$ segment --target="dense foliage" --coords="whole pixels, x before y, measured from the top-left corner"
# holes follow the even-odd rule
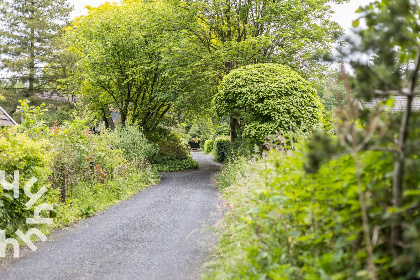
[[[28,200],[24,193],[24,186],[32,177],[36,177],[38,181],[33,185],[32,192],[34,193],[47,183],[47,179],[50,173],[51,155],[46,151],[49,145],[48,141],[37,141],[29,137],[25,134],[19,132],[15,129],[0,129],[0,170],[6,173],[2,175],[0,172],[0,180],[5,180],[11,184],[15,179],[15,171],[19,170],[19,198],[14,197],[14,192],[5,190],[0,187],[0,228],[8,230],[9,232],[14,232],[21,226],[26,224],[26,218],[32,215],[34,209],[27,209],[25,205]],[[1,186],[4,182],[0,182]]]
[[[34,95],[35,91],[43,88],[47,82],[42,78],[42,69],[45,63],[49,63],[55,50],[53,43],[60,31],[67,23],[72,8],[66,0],[25,1],[23,0],[2,0],[0,4],[0,20],[2,24],[0,27],[0,35],[1,69],[9,71],[14,74],[10,80],[9,89],[11,89],[10,84],[15,84],[22,81],[22,88],[13,88],[15,92],[24,92],[26,97]]]
[[[137,125],[146,132],[152,132],[161,124],[168,123],[171,112],[176,112],[181,109],[185,112],[197,105],[209,100],[208,91],[202,91],[205,87],[194,86],[204,78],[196,64],[197,57],[191,54],[195,49],[183,32],[179,32],[174,19],[175,15],[167,3],[159,2],[128,1],[120,5],[105,4],[89,11],[89,15],[80,18],[74,21],[73,25],[66,35],[69,49],[77,55],[78,63],[75,78],[81,83],[77,92],[83,97],[85,103],[100,116],[104,114],[106,119],[109,108],[118,109],[122,125],[131,124]]]
[[[226,138],[220,137],[221,138],[216,138],[214,142],[214,146],[213,151],[214,149],[214,157],[216,161],[220,162],[224,162],[228,160],[232,153],[232,144],[230,140]]]
[[[338,24],[330,20],[330,16],[333,12],[329,3],[342,3],[342,0],[282,1],[255,0],[249,1],[229,0],[225,1],[217,0],[203,0],[195,1],[186,0],[176,1],[179,17],[183,18],[188,32],[204,47],[205,51],[202,55],[207,65],[221,78],[232,70],[245,65],[270,62],[285,64],[312,78],[319,75],[328,65],[310,58],[315,54],[321,51],[329,51],[332,47],[331,43],[341,34],[341,29]]]
[[[210,154],[208,153],[212,152],[214,145],[214,140],[207,140],[206,142],[205,140],[204,147],[204,151],[206,154]]]
[[[219,162],[224,164],[216,179],[221,191],[220,218],[216,224],[219,239],[214,257],[203,277],[216,279],[420,279],[420,193],[419,189],[420,115],[411,109],[420,88],[420,0],[379,0],[359,9],[360,18],[353,23],[356,39],[340,50],[339,59],[349,60],[353,71],[327,75],[330,62],[312,59],[322,54],[326,58],[342,29],[329,19],[332,12],[331,3],[340,3],[347,0],[270,1],[264,0],[170,0],[158,1],[126,0],[89,9],[88,15],[76,18],[69,27],[62,29],[70,10],[65,0],[28,1],[5,0],[0,2],[0,51],[1,67],[17,74],[1,84],[0,103],[20,121],[20,127],[0,129],[0,170],[5,170],[5,180],[12,181],[15,169],[20,171],[20,199],[13,199],[13,192],[0,188],[0,229],[6,229],[8,238],[18,228],[26,229],[25,220],[35,210],[25,208],[23,185],[33,176],[38,179],[33,192],[45,185],[47,192],[40,202],[52,203],[55,210],[43,214],[54,219],[54,226],[63,226],[90,215],[157,182],[159,173],[199,168],[186,143],[198,143]],[[31,107],[26,101],[16,108],[17,101],[23,96],[33,95],[41,83],[41,75],[45,85],[57,91],[76,94],[75,103],[49,101],[47,106]],[[397,98],[405,102],[401,112],[394,105]],[[37,106],[43,102],[38,96],[30,96]],[[304,145],[299,141],[302,135],[312,139]],[[362,107],[372,100],[375,106]]]
[[[155,141],[159,148],[159,151],[157,155],[153,157],[152,161],[159,172],[169,172],[185,170],[198,168],[198,163],[192,159],[188,146],[182,142],[181,137],[177,134],[173,132],[165,131],[161,131],[156,137]]]
[[[231,115],[231,123],[237,121],[237,128],[231,129],[242,129],[242,137],[263,141],[270,134],[274,134],[280,131],[283,134],[294,134],[300,132],[305,133],[319,127],[323,119],[322,111],[323,107],[313,87],[296,72],[284,65],[266,63],[247,66],[236,69],[225,76],[219,87],[219,91],[214,98],[215,111],[221,116]]]
[[[340,149],[331,155],[345,152],[357,159],[362,151],[371,150],[386,151],[392,159],[393,168],[389,172],[392,182],[389,186],[384,185],[381,192],[389,192],[390,199],[382,203],[388,207],[383,209],[384,220],[380,227],[389,226],[389,235],[383,237],[382,241],[392,261],[387,273],[391,279],[413,278],[419,269],[418,261],[414,261],[418,256],[416,238],[410,234],[418,231],[417,219],[419,206],[408,194],[418,192],[419,181],[412,171],[418,169],[419,141],[419,117],[412,106],[420,87],[420,49],[418,16],[420,11],[419,1],[397,0],[393,1],[378,1],[358,10],[360,17],[366,22],[366,27],[359,27],[360,20],[356,20],[353,25],[358,28],[358,39],[351,43],[349,48],[343,49],[342,53],[348,56],[354,69],[354,77],[348,78],[343,74],[343,81],[347,89],[347,104],[338,110],[336,130]],[[371,273],[367,276],[371,279],[377,279],[381,273],[382,266],[377,260],[376,247],[371,237],[375,235],[374,220],[372,223],[369,210],[362,206],[361,217],[363,222],[364,244],[367,255],[366,264]],[[371,101],[376,96],[376,106],[370,109],[360,110],[359,104],[353,101],[357,98],[362,102]],[[359,191],[362,202],[369,199],[369,195]],[[356,177],[360,180],[361,167],[356,163]],[[399,109],[394,100],[405,100]],[[367,64],[363,57],[373,56]],[[390,108],[394,109],[394,113],[386,113]],[[318,148],[323,149],[321,144]]]
[[[118,127],[115,132],[112,147],[117,149],[122,150],[125,158],[130,161],[134,161],[138,162],[146,159],[147,160],[152,158],[156,156],[159,150],[155,145],[149,142],[141,131],[135,126],[128,126],[124,128]]]
[[[341,51],[353,60],[354,78],[342,71],[337,90],[333,120],[334,137],[326,133],[317,133],[308,144],[304,155],[299,151],[279,152],[273,152],[264,160],[247,162],[241,159],[224,168],[218,178],[221,187],[225,187],[222,199],[223,217],[219,223],[220,241],[213,269],[207,276],[212,279],[415,279],[420,275],[419,255],[420,227],[419,210],[419,165],[419,113],[413,112],[412,103],[417,99],[420,77],[420,53],[418,16],[420,7],[418,1],[403,0],[385,1],[376,2],[358,10],[366,24],[366,28],[357,30],[360,38]],[[364,110],[361,106],[375,97],[374,102]],[[404,100],[402,108],[394,105],[396,100]],[[354,27],[359,26],[359,20],[355,20]],[[368,63],[364,57],[373,57]]]
[[[208,277],[210,279],[365,279],[370,277],[371,273],[366,265],[368,257],[365,247],[361,214],[360,187],[366,195],[365,205],[369,214],[370,225],[378,279],[387,279],[390,271],[396,271],[411,280],[418,272],[416,256],[419,252],[417,246],[410,247],[413,258],[408,258],[398,265],[393,262],[387,242],[391,227],[389,210],[392,175],[392,156],[379,152],[367,152],[360,155],[361,186],[355,176],[355,160],[349,155],[331,162],[321,168],[317,174],[307,175],[303,169],[302,154],[297,152],[286,156],[283,152],[273,152],[265,160],[255,161],[238,160],[223,167],[221,174],[216,177],[222,190],[222,199],[219,203],[223,216],[217,226],[221,243],[217,252],[217,258]],[[420,236],[415,228],[418,223],[417,215],[413,212],[407,218],[407,227],[404,234],[404,242],[415,244],[420,241]],[[419,192],[415,189],[406,192],[404,197],[414,203],[418,200]],[[420,178],[413,174],[407,184],[418,182]]]
[[[42,119],[43,109],[38,107],[29,106],[27,102],[23,102],[20,108],[22,116],[22,124],[15,128],[1,128],[0,133],[0,170],[4,170],[6,175],[5,179],[9,182],[13,181],[14,171],[19,170],[20,174],[20,194],[19,199],[13,197],[13,191],[0,189],[0,203],[1,227],[6,230],[7,236],[11,236],[17,228],[23,229],[27,227],[26,218],[32,216],[34,207],[42,203],[49,203],[54,205],[54,210],[43,216],[55,218],[53,227],[67,225],[83,217],[88,216],[106,208],[111,204],[130,196],[152,184],[157,183],[158,175],[147,161],[146,157],[156,153],[156,148],[147,141],[139,131],[135,131],[130,127],[113,132],[105,131],[100,134],[93,134],[83,120],[77,119],[71,122],[66,121],[63,125],[48,127]],[[23,186],[33,177],[38,178],[32,189],[33,194],[43,186],[47,188],[46,194],[34,205],[28,210],[25,205],[28,199],[23,191]],[[130,145],[134,137],[138,137],[134,145]],[[43,225],[44,232],[52,229]]]

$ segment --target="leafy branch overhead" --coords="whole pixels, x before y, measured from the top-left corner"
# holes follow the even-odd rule
[[[342,31],[338,24],[328,18],[333,13],[329,3],[342,3],[342,0],[284,1],[276,1],[258,0],[250,1],[232,0],[224,1],[218,0],[208,1],[204,0],[196,1],[177,1],[180,15],[193,18],[186,23],[189,32],[205,47],[209,64],[221,77],[236,68],[246,65],[258,63],[273,62],[287,65],[309,77],[313,77],[315,73],[320,74],[326,65],[309,58],[319,52],[329,51],[332,47],[331,43],[335,41]]]

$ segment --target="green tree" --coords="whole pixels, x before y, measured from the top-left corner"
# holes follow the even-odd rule
[[[53,51],[51,43],[69,19],[69,15],[72,9],[66,0],[47,0],[43,1],[29,0],[3,0],[0,5],[0,20],[2,23],[0,27],[0,48],[2,67],[13,74],[13,81],[19,80],[25,84],[28,97],[34,94],[34,90],[39,83],[39,77],[44,64],[48,62]]]
[[[299,74],[288,67],[283,65],[267,63],[246,66],[234,70],[225,76],[214,99],[215,111],[220,116],[229,115],[238,120],[237,124],[231,131],[231,140],[234,141],[237,137],[237,129],[241,127],[243,137],[262,141],[270,134],[281,132],[285,134],[303,132],[309,132],[321,124],[323,118],[322,111],[323,107],[319,98],[310,83],[303,79]]]
[[[45,87],[52,89],[57,92],[64,95],[69,95],[73,93],[77,87],[76,81],[74,81],[73,77],[74,72],[76,68],[77,57],[74,53],[69,51],[65,43],[63,36],[60,36],[53,41],[52,44],[55,51],[51,55],[48,62],[43,69],[42,74],[42,80]]]
[[[314,60],[310,57],[320,51],[329,51],[332,43],[342,31],[339,25],[328,18],[333,12],[328,3],[340,3],[344,0],[278,1],[256,0],[249,1],[231,0],[226,1],[216,0],[208,0],[192,1],[186,0],[177,2],[183,12],[179,12],[183,18],[193,17],[193,19],[186,22],[188,31],[194,35],[207,51],[210,62],[220,75],[228,74],[232,69],[245,65],[266,62],[273,62],[283,64],[308,74],[326,67]]]
[[[79,92],[87,103],[93,108],[98,111],[106,107],[113,107],[119,110],[123,126],[129,123],[136,124],[147,132],[152,131],[168,117],[180,111],[185,112],[210,100],[210,92],[205,90],[206,84],[199,68],[194,66],[197,58],[194,52],[196,48],[190,41],[186,35],[173,24],[173,12],[167,4],[154,2],[148,3],[132,1],[119,5],[106,4],[96,9],[91,9],[88,16],[80,18],[75,21],[67,36],[70,47],[78,57],[78,67],[76,71],[76,76],[80,84]]]
[[[178,14],[185,27],[194,38],[205,48],[206,52],[202,54],[203,63],[208,65],[207,73],[220,80],[233,69],[247,65],[259,63],[277,63],[289,66],[314,84],[316,88],[320,86],[328,65],[313,58],[319,53],[329,52],[342,31],[338,24],[329,19],[333,12],[329,4],[346,2],[346,0],[275,1],[259,0],[246,1],[236,0],[201,0],[197,1],[185,0],[173,0],[179,10]],[[229,122],[233,132],[237,126],[238,120],[231,116]]]

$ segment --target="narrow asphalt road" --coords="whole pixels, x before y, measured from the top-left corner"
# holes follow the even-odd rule
[[[218,192],[211,183],[211,176],[219,169],[219,164],[215,163],[210,156],[195,152],[192,157],[200,163],[199,170],[163,174],[161,183],[142,192],[100,214],[80,222],[70,228],[56,232],[50,236],[48,242],[36,251],[14,261],[0,270],[0,279],[20,280],[75,279],[131,279],[165,279],[197,279],[207,255],[209,246],[215,241],[209,230],[201,230],[216,219],[212,215],[216,210]]]

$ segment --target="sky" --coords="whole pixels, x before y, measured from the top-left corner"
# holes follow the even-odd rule
[[[120,2],[117,0],[69,0],[69,3],[73,5],[74,6],[74,10],[71,16],[73,18],[80,15],[86,14],[86,10],[83,8],[87,5],[94,7],[96,7],[106,2]]]
[[[350,0],[350,2],[338,5],[339,4],[333,4],[333,9],[336,13],[332,16],[332,20],[337,21],[345,30],[348,35],[352,26],[352,21],[356,19],[357,15],[355,12],[359,6],[364,6],[368,3],[374,0]],[[73,18],[79,15],[86,14],[86,9],[83,13],[85,5],[89,5],[95,7],[100,5],[106,2],[120,2],[117,0],[68,0],[75,7],[75,11],[71,14]]]

